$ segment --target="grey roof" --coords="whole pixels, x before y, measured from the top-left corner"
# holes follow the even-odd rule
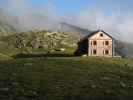
[[[98,31],[94,31],[88,35],[87,36],[88,38],[92,36],[98,32],[102,32],[111,38],[114,39],[111,35],[102,30],[96,30]]]
[[[84,40],[89,38],[98,32],[102,32],[114,40],[115,40],[115,38],[109,34],[102,30],[96,30],[98,31],[94,31],[90,32],[90,34],[86,36],[82,39],[81,38],[80,42]]]

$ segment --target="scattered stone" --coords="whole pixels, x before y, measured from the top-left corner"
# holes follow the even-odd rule
[[[121,87],[125,88],[126,86],[126,84],[125,83],[121,81],[120,83]]]
[[[32,63],[25,63],[24,65],[28,66],[32,66],[34,64]]]
[[[93,84],[94,85],[91,85],[92,88],[96,88],[97,86]]]
[[[62,52],[66,50],[65,48],[62,48],[60,49]]]
[[[35,91],[29,90],[31,91],[26,92],[25,95],[32,95],[36,96],[37,94],[37,92]]]
[[[13,76],[17,76],[17,74],[13,72],[12,74]]]
[[[107,94],[111,94],[112,92],[112,90],[105,90],[106,95]]]
[[[133,88],[133,84],[132,86],[129,87]]]
[[[12,85],[17,86],[20,84],[17,82],[12,82]]]
[[[111,79],[108,77],[101,77],[101,80],[107,81]]]
[[[37,95],[37,92],[35,91],[31,92],[34,94],[32,95]]]
[[[85,55],[82,55],[82,57],[87,57],[86,53]]]
[[[128,64],[129,69],[132,70],[133,68],[133,64]]]
[[[5,92],[10,90],[8,89],[10,88],[6,87],[4,88],[0,88],[0,91],[5,91]]]

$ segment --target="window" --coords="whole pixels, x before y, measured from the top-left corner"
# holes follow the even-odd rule
[[[94,46],[97,45],[97,41],[93,41],[93,44]]]
[[[94,49],[93,52],[94,55],[98,54],[97,53],[96,49]]]
[[[92,42],[91,40],[91,44],[92,46]]]
[[[103,34],[101,32],[100,36],[103,37]]]
[[[108,55],[109,54],[109,50],[105,50],[105,55]]]
[[[109,41],[105,41],[105,45],[109,45]]]

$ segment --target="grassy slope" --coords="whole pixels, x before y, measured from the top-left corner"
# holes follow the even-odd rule
[[[0,61],[0,99],[3,100],[58,100],[105,100],[109,99],[114,100],[130,100],[133,96],[133,64],[132,60],[118,59],[113,59],[91,58],[61,58],[63,59],[57,58],[42,58],[38,59],[23,59],[4,61]]]

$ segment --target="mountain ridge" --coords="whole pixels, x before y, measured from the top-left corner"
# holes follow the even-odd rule
[[[80,39],[89,34],[93,31],[86,29],[64,22],[61,22],[55,25],[54,29],[49,31],[39,29],[30,31],[22,32],[13,25],[16,25],[17,23],[17,18],[15,21],[14,17],[10,16],[7,12],[6,14],[1,8],[0,10],[0,15],[1,13],[0,20],[0,35],[2,39],[4,35],[5,36],[7,36],[5,39],[9,40],[7,39],[11,37],[16,38],[17,34],[22,33],[26,34],[25,35],[30,33],[31,35],[36,34],[36,37],[40,38],[39,34],[41,34],[42,37],[46,35],[43,33],[47,32],[45,33],[49,32],[57,36],[56,37],[55,39],[58,38],[62,38],[61,40],[63,40],[62,36],[64,37],[65,36],[64,33],[67,34],[68,38],[67,41],[70,46],[71,44],[72,43],[77,44]],[[118,40],[117,43],[117,49],[119,50],[117,50],[120,55],[127,56],[132,56],[133,58],[133,44],[131,43],[125,42]],[[18,23],[18,28],[19,26],[19,21]],[[45,40],[41,40],[44,42],[45,42]],[[69,41],[73,41],[74,42],[69,42]],[[9,41],[4,41],[7,42]],[[14,37],[13,35],[14,33]],[[26,38],[25,36],[24,38]]]

